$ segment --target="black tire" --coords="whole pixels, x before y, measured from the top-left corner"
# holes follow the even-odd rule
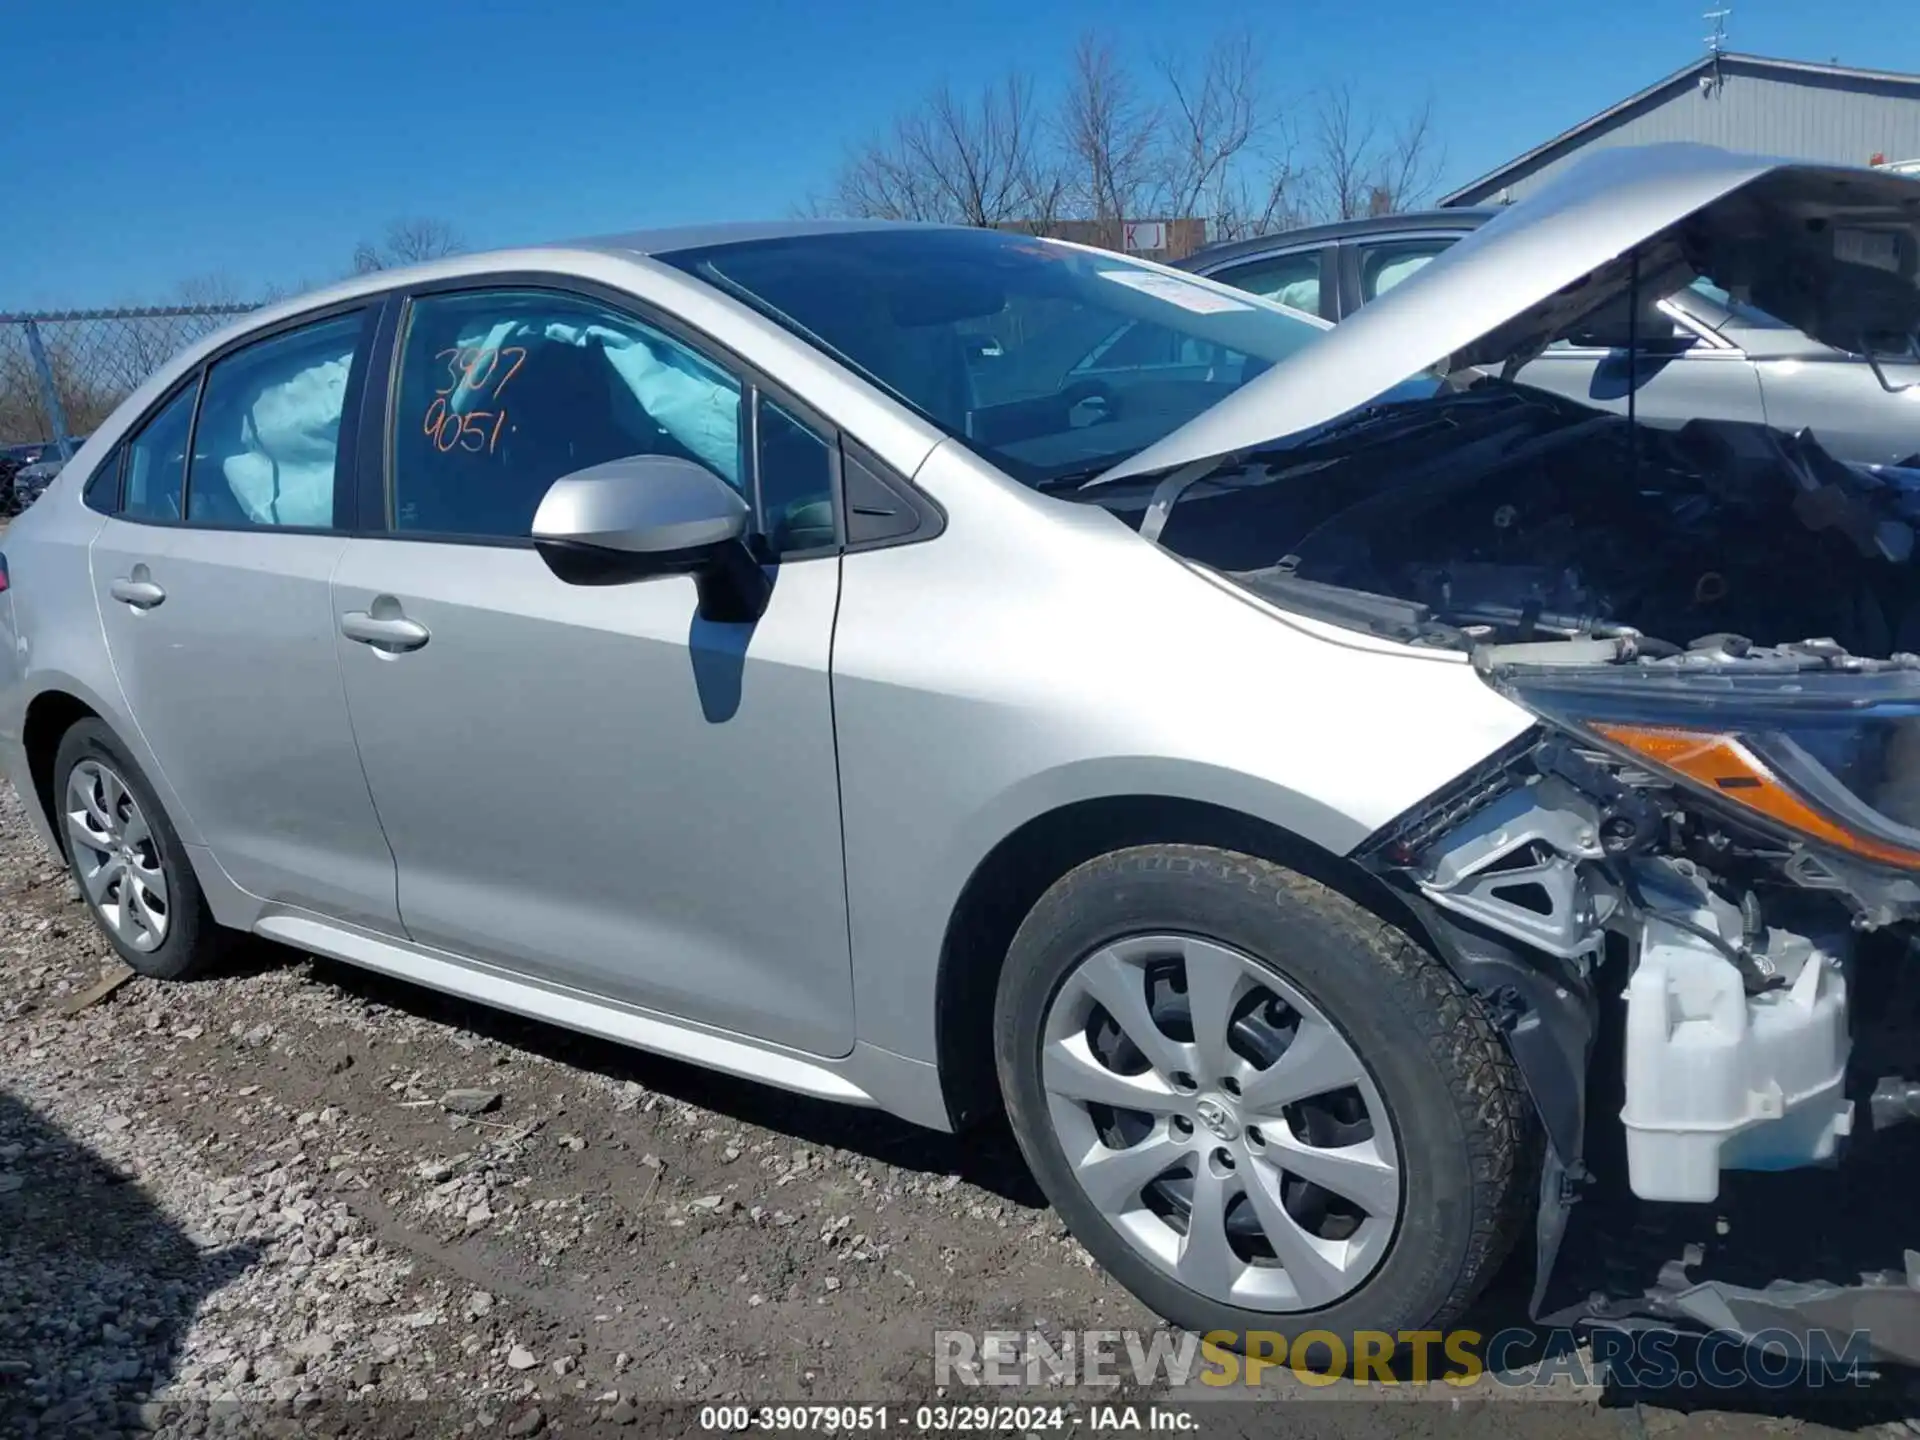
[[[1512,1057],[1480,1005],[1436,958],[1407,935],[1338,892],[1282,867],[1250,856],[1196,846],[1159,845],[1122,850],[1090,861],[1056,882],[1037,903],[1012,941],[995,1000],[996,1063],[1013,1130],[1036,1178],[1077,1239],[1128,1289],[1162,1317],[1193,1332],[1230,1331],[1242,1347],[1250,1329],[1294,1335],[1310,1330],[1399,1332],[1443,1327],[1455,1319],[1494,1275],[1519,1232],[1531,1198],[1532,1112]],[[1358,1288],[1318,1310],[1261,1311],[1201,1295],[1142,1257],[1089,1200],[1070,1168],[1050,1121],[1039,1068],[1045,1018],[1052,998],[1081,959],[1121,937],[1169,932],[1216,941],[1252,958],[1307,995],[1345,1036],[1372,1076],[1393,1128],[1403,1185],[1397,1226],[1385,1255]]]
[[[75,722],[63,735],[54,761],[53,826],[71,871],[97,926],[124,962],[137,973],[160,980],[186,980],[202,974],[219,959],[226,933],[215,922],[176,832],[147,779],[103,722],[89,717]],[[88,894],[73,854],[75,842],[66,825],[66,797],[74,768],[89,759],[107,766],[125,784],[147,822],[157,862],[164,875],[169,903],[164,938],[155,949],[141,950],[128,943],[105,918],[99,904]]]

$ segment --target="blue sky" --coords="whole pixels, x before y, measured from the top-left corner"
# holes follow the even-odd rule
[[[1703,0],[1482,0],[1466,6],[1425,0],[1240,0],[1010,0],[697,4],[591,0],[264,0],[247,5],[175,0],[15,0],[5,26],[9,62],[0,113],[0,309],[165,301],[186,278],[219,274],[239,289],[331,279],[347,267],[354,244],[403,214],[445,217],[476,247],[696,220],[782,215],[829,177],[845,148],[943,81],[968,88],[1022,66],[1044,92],[1057,86],[1079,33],[1095,27],[1139,63],[1168,50],[1197,54],[1216,33],[1246,25],[1264,42],[1272,87],[1304,103],[1317,87],[1342,81],[1379,106],[1430,92],[1448,158],[1445,179],[1461,183],[1700,54]],[[1739,51],[1920,71],[1920,31],[1909,0],[1734,0],[1729,39]]]

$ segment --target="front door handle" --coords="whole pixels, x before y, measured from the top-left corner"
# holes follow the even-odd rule
[[[140,610],[152,609],[162,603],[165,598],[165,592],[163,588],[150,580],[130,577],[120,577],[110,583],[110,592],[114,598]]]
[[[351,611],[341,615],[341,632],[348,638],[391,653],[400,653],[415,650],[425,645],[430,638],[429,629],[418,622],[402,617],[377,617],[365,611]]]

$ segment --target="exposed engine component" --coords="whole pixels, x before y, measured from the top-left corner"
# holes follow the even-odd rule
[[[1781,983],[1758,994],[1750,993],[1727,948],[1752,943],[1742,909],[1717,896],[1699,871],[1686,861],[1648,860],[1635,866],[1649,907],[1640,916],[1636,964],[1626,986],[1625,1102],[1620,1116],[1626,1129],[1629,1184],[1642,1199],[1703,1202],[1717,1198],[1722,1169],[1782,1170],[1828,1161],[1852,1126],[1852,1106],[1844,1091],[1850,1045],[1845,964],[1846,932],[1816,940],[1764,923],[1757,950],[1760,967]]]
[[[1785,646],[1818,639],[1828,662],[1848,655],[1878,659],[1920,651],[1920,572],[1912,563],[1920,517],[1920,472],[1838,462],[1807,432],[1789,435],[1755,423],[1696,419],[1675,430],[1634,424],[1522,387],[1483,382],[1453,398],[1432,401],[1418,420],[1389,418],[1251,465],[1242,474],[1191,484],[1160,535],[1170,549],[1226,570],[1279,603],[1309,610],[1338,590],[1341,624],[1359,621],[1395,638],[1456,648],[1556,640],[1619,639],[1615,660],[1774,663]]]
[[[1597,904],[1591,878],[1581,873],[1581,862],[1602,857],[1598,824],[1591,812],[1563,783],[1550,778],[1500,796],[1446,834],[1424,858],[1414,883],[1433,903],[1549,953],[1566,958],[1592,958],[1602,939],[1601,915],[1612,908],[1612,897]]]
[[[1725,421],[1694,421],[1677,431],[1576,425],[1550,443],[1522,446],[1456,487],[1407,498],[1388,523],[1365,503],[1327,521],[1292,547],[1292,574],[1413,600],[1430,608],[1433,621],[1479,642],[1610,635],[1625,627],[1681,648],[1699,637],[1744,636],[1770,643],[1823,635],[1851,652],[1879,657],[1920,644],[1920,591],[1907,564],[1913,549],[1914,492],[1835,461],[1813,439]]]
[[[1535,737],[1530,750],[1508,758],[1504,787],[1479,774],[1381,835],[1371,857],[1427,903],[1471,926],[1570,964],[1582,981],[1595,974],[1611,933],[1627,957],[1623,1124],[1626,1132],[1629,1187],[1644,1200],[1705,1202],[1718,1196],[1723,1169],[1786,1169],[1829,1162],[1854,1122],[1845,1084],[1851,1050],[1848,979],[1854,936],[1837,896],[1822,901],[1787,883],[1764,851],[1735,843],[1647,772],[1624,772],[1556,737]],[[1774,880],[1762,891],[1745,882],[1770,871]],[[1719,862],[1718,869],[1689,857],[1694,849]]]
[[[1916,1119],[1920,1119],[1920,1082],[1896,1076],[1885,1076],[1878,1081],[1869,1099],[1869,1106],[1875,1130],[1882,1130]]]

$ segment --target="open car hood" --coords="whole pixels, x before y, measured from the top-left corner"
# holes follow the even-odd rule
[[[1750,156],[1699,145],[1674,144],[1600,152],[1464,238],[1391,292],[1193,420],[1100,476],[1095,484],[1223,458],[1267,446],[1345,414],[1428,366],[1449,371],[1468,366],[1518,367],[1582,320],[1632,294],[1663,297],[1702,275],[1824,343],[1859,353],[1868,335],[1912,334],[1920,319],[1920,181],[1890,172]]]

